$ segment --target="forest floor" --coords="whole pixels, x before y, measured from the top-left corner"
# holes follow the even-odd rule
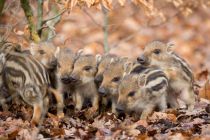
[[[203,99],[196,103],[195,109],[191,112],[184,109],[175,110],[169,109],[165,112],[155,112],[149,117],[147,121],[143,120],[136,121],[131,117],[127,117],[123,120],[117,118],[114,114],[106,112],[101,114],[93,119],[86,119],[84,113],[86,109],[76,114],[70,116],[66,116],[64,119],[60,120],[54,115],[50,113],[48,113],[46,118],[43,123],[43,124],[38,127],[31,126],[29,121],[32,113],[32,108],[25,107],[20,105],[15,109],[13,105],[13,112],[0,112],[0,140],[13,139],[23,139],[27,140],[32,139],[47,139],[49,138],[62,139],[126,139],[130,138],[131,139],[171,139],[180,140],[191,139],[195,140],[202,139],[210,139],[210,105],[207,100]]]

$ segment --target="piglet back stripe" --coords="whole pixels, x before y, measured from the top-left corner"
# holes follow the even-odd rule
[[[136,74],[134,73],[138,74],[143,72],[148,69],[147,68],[147,67],[140,65],[138,66],[137,66],[129,73],[133,74],[131,73]]]
[[[157,71],[153,73],[152,73],[147,76],[146,83],[147,84],[152,81],[156,80],[158,78],[162,77],[166,79],[167,79],[167,78],[163,72],[161,71]]]
[[[36,60],[31,57],[29,58],[31,59],[28,59],[30,67],[31,67],[32,73],[34,73],[34,78],[35,80],[40,82],[40,84],[45,83],[46,83],[47,79],[45,77],[45,71],[42,65],[41,64],[36,62]]]
[[[44,66],[33,58],[31,56],[23,54],[15,53],[9,53],[6,58],[6,62],[5,69],[9,68],[11,72],[12,68],[14,72],[15,71],[20,71],[16,74],[18,75],[14,75],[14,73],[11,73],[11,75],[17,76],[19,75],[23,77],[25,82],[24,84],[36,83],[37,85],[50,84],[49,77],[49,76]],[[7,73],[6,70],[5,72]]]
[[[25,62],[23,58],[19,56],[15,56],[14,54],[8,54],[7,57],[8,55],[7,59],[5,69],[6,70],[7,68],[14,69],[15,72],[15,70],[17,71],[21,71],[25,76],[25,81],[26,83],[30,83],[31,75]],[[5,71],[6,73],[7,73],[7,71]]]
[[[174,58],[178,61],[179,61],[180,64],[182,68],[185,73],[190,79],[191,81],[193,78],[193,76],[192,71],[190,67],[185,60],[180,57],[175,53],[173,53]]]
[[[5,69],[6,73],[7,73],[13,76],[14,77],[22,77],[25,82],[26,77],[24,73],[22,71],[18,70],[8,67]]]
[[[166,80],[162,80],[161,83],[158,84],[152,87],[151,86],[152,91],[159,91],[163,88],[167,86],[167,84]]]

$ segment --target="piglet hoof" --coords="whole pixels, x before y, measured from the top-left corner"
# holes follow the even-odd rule
[[[99,113],[98,114],[98,109],[93,107],[91,108],[90,108],[86,111],[85,116],[87,119],[92,119],[96,117]]]
[[[33,120],[32,119],[30,125],[31,123],[31,127],[37,127],[39,124],[37,121]]]
[[[75,114],[78,114],[82,112],[80,109],[75,108],[75,112],[74,110]]]
[[[4,112],[6,112],[10,109],[9,108],[5,103],[3,106],[2,104],[2,108]]]
[[[65,118],[63,117],[65,116],[63,112],[62,113],[58,113],[57,116],[59,119]]]

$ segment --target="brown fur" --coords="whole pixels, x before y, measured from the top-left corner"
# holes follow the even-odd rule
[[[161,93],[157,93],[153,94],[151,90],[151,93],[149,93],[149,91],[146,86],[147,85],[143,85],[140,83],[145,83],[145,79],[142,79],[141,74],[129,74],[124,77],[119,86],[119,95],[117,108],[120,108],[127,111],[128,112],[135,112],[136,116],[141,116],[138,118],[142,119],[146,119],[149,114],[151,114],[154,109],[157,105],[162,105],[161,108],[161,109],[165,109],[166,107],[165,95],[164,93],[166,92]]]
[[[73,67],[76,55],[69,49],[65,48],[63,50],[62,48],[60,52],[57,56],[58,62],[57,74],[56,72],[57,82],[58,89],[63,95],[64,93],[65,99],[65,105],[68,105],[68,100],[72,98],[72,95],[74,91],[74,85],[72,81],[71,82],[71,77],[70,77],[73,70]]]
[[[20,97],[28,104],[34,107],[34,111],[32,121],[32,123],[39,124],[42,119],[47,111],[48,109],[48,105],[49,101],[48,97],[48,93],[52,93],[55,97],[57,102],[57,115],[60,117],[64,117],[63,110],[63,100],[59,93],[54,90],[50,87],[50,83],[49,76],[46,70],[42,64],[40,63],[30,55],[23,54],[17,53],[13,53],[9,52],[5,57],[4,67],[2,76],[4,81],[2,86],[5,86],[9,94],[15,101],[16,97],[22,96]]]
[[[92,106],[91,110],[95,112],[99,109],[99,96],[98,94],[96,85],[94,81],[94,78],[97,71],[97,63],[96,58],[92,55],[82,55],[78,57],[74,64],[74,67],[71,76],[75,84],[75,95],[74,93],[75,99],[74,98],[75,104],[76,111],[77,110],[81,110],[85,100],[89,98],[91,101]]]
[[[130,61],[126,58],[113,58],[110,64],[106,70],[104,72],[103,76],[103,80],[101,84],[99,89],[99,93],[106,96],[112,100],[112,112],[115,113],[116,113],[116,109],[115,111],[118,95],[118,86],[120,82],[120,81],[125,73],[129,71],[129,66],[132,62]]]
[[[57,65],[57,59],[55,53],[58,48],[49,43],[41,43],[39,44],[31,44],[30,49],[31,54],[38,60],[49,70],[51,70],[56,69]]]
[[[0,52],[5,54],[11,52],[22,52],[22,49],[20,45],[15,43],[9,42],[0,42]]]
[[[117,56],[112,54],[106,54],[102,56],[100,55],[96,55],[96,56],[98,63],[97,72],[95,78],[95,83],[96,83],[98,88],[99,88],[103,80],[103,74],[104,72],[108,67],[113,59],[117,58]],[[100,97],[101,99],[101,110],[102,112],[106,110],[108,107],[110,101],[111,103],[111,100],[113,100],[108,97],[102,96]]]
[[[62,108],[63,102],[63,97],[62,90],[60,90],[58,76],[57,78],[58,62],[58,58],[57,58],[60,52],[60,48],[58,47],[56,47],[49,43],[42,43],[38,44],[31,44],[30,48],[30,52],[33,56],[36,59],[44,65],[48,72],[50,80],[52,87],[53,87],[51,91],[54,91],[51,93],[56,93],[53,95],[55,95],[57,103],[58,108]],[[61,112],[62,109],[56,111]]]
[[[97,56],[98,62],[99,60],[98,68],[95,78],[95,82],[96,82],[99,87],[103,79],[103,74],[104,72],[107,68],[111,62],[112,58],[113,59],[118,57],[115,55],[110,54],[106,54],[102,56],[100,55]]]
[[[170,85],[171,90],[168,95],[168,100],[172,107],[176,107],[174,108],[180,107],[180,103],[179,105],[178,100],[180,100],[184,101],[186,105],[187,105],[189,110],[192,110],[194,108],[195,100],[195,95],[193,89],[193,84],[194,80],[192,72],[189,66],[186,62],[186,61],[181,58],[174,53],[173,53],[171,49],[171,45],[168,45],[164,43],[157,41],[156,41],[149,43],[145,48],[142,56],[141,56],[137,59],[142,62],[146,65],[153,65],[160,66],[164,71],[167,75],[169,79]]]
[[[6,58],[4,56],[8,54],[9,53],[15,52],[18,53],[23,53],[27,54],[28,52],[22,49],[22,48],[19,44],[5,41],[1,41],[0,44],[0,50],[1,56],[0,61],[1,59],[0,66],[0,85],[3,85],[2,73],[3,67],[4,64],[2,63],[6,60],[2,60]],[[8,110],[8,106],[9,105],[5,104],[6,102],[5,98],[2,96],[9,96],[7,92],[4,90],[2,90],[0,96],[0,106],[1,104],[4,111]],[[5,87],[1,87],[1,89],[5,89]]]

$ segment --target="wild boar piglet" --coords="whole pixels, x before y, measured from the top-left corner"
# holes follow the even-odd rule
[[[75,84],[74,93],[75,109],[77,110],[81,110],[85,100],[90,99],[92,106],[92,110],[93,110],[97,111],[99,107],[99,96],[96,85],[94,81],[94,78],[97,71],[97,60],[95,56],[91,55],[80,55],[75,61],[74,65],[73,70],[70,77],[72,82]]]
[[[168,93],[168,99],[166,100],[170,101],[170,103],[171,107],[178,108],[180,107],[180,103],[178,103],[179,100],[183,101],[187,106],[188,110],[192,110],[194,108],[195,100],[195,95],[193,87],[194,85],[194,79],[192,71],[190,67],[187,62],[176,54],[171,49],[173,45],[162,43],[164,42],[157,41],[153,41],[145,46],[144,50],[142,55],[137,58],[138,62],[144,65],[150,65],[159,66],[166,74],[169,79],[170,90]]]
[[[63,100],[60,96],[60,95],[56,90],[51,87],[51,85],[48,73],[44,66],[37,60],[32,56],[27,54],[23,54],[14,52],[10,52],[10,53],[5,54],[4,58],[0,60],[3,61],[2,79],[3,81],[1,86],[0,84],[0,87],[6,87],[6,88],[8,92],[14,100],[16,96],[17,97],[20,96],[25,102],[33,107],[34,113],[33,111],[32,123],[35,124],[39,124],[44,116],[48,110],[48,106],[49,102],[48,93],[52,93],[55,97],[57,102],[57,111],[58,117],[62,117],[64,116],[63,111]]]
[[[98,63],[97,72],[95,76],[95,81],[98,87],[99,87],[103,80],[103,74],[104,72],[108,67],[111,62],[111,60],[114,60],[112,59],[117,58],[117,56],[112,54],[107,54],[103,55],[98,55],[96,56],[98,60],[97,59]]]
[[[152,113],[155,107],[159,107],[160,110],[164,110],[167,108],[166,99],[168,87],[168,80],[166,76],[162,70],[156,67],[155,67],[136,66],[131,72],[131,74],[125,75],[120,84],[118,89],[119,93],[119,96],[116,109],[119,113],[120,114],[123,112],[128,112],[126,113],[134,112],[137,117],[138,115],[140,119],[146,119],[150,113]]]
[[[103,80],[98,90],[100,95],[102,96],[106,96],[107,98],[111,99],[112,107],[112,113],[116,113],[117,115],[116,109],[115,111],[118,95],[118,88],[119,84],[122,79],[123,75],[128,72],[129,72],[132,61],[131,61],[126,58],[113,58],[110,64],[104,72],[103,75]]]

